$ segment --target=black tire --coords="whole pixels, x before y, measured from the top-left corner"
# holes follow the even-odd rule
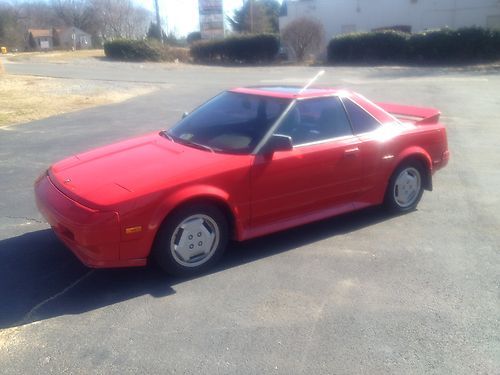
[[[223,254],[228,242],[228,223],[224,213],[214,205],[206,203],[185,205],[169,215],[160,228],[155,241],[152,254],[155,261],[163,270],[170,274],[180,276],[188,276],[198,274],[208,269],[216,263]]]
[[[416,208],[423,194],[425,180],[425,170],[423,165],[419,161],[411,160],[402,163],[393,173],[389,181],[385,196],[384,205],[389,211],[396,213],[401,213],[411,211]]]

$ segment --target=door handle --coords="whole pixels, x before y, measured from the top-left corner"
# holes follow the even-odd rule
[[[351,148],[344,150],[344,157],[355,157],[359,152],[359,148],[357,147],[353,147],[355,148]]]

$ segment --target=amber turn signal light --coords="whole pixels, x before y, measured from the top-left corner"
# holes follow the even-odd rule
[[[132,226],[134,227],[129,227],[125,229],[125,233],[127,234],[131,234],[138,233],[142,231],[142,226]]]

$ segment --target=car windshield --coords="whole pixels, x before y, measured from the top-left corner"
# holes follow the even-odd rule
[[[227,153],[246,154],[251,152],[290,103],[289,99],[278,98],[229,92],[224,92],[201,106],[182,120],[166,133],[175,141],[198,148]]]

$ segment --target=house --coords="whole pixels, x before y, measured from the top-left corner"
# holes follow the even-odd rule
[[[43,50],[49,50],[53,49],[53,39],[52,30],[48,29],[28,29],[28,35],[27,42],[30,49]]]
[[[42,29],[28,29],[28,37],[27,39],[28,45],[31,49],[42,50],[51,50],[54,48],[71,49],[75,50],[80,49],[87,49],[92,48],[92,42],[91,35],[75,27],[66,27],[62,28]]]
[[[331,37],[341,34],[391,28],[414,32],[446,27],[455,28],[474,26],[494,28],[500,28],[500,0],[361,0],[284,0],[279,23],[281,30],[293,20],[304,16],[317,19],[323,24],[327,43]]]
[[[87,33],[76,27],[66,27],[64,28],[58,28],[54,29],[54,36],[60,47],[67,49],[72,49],[76,50],[81,49],[87,49],[92,48],[92,42],[91,35]]]

